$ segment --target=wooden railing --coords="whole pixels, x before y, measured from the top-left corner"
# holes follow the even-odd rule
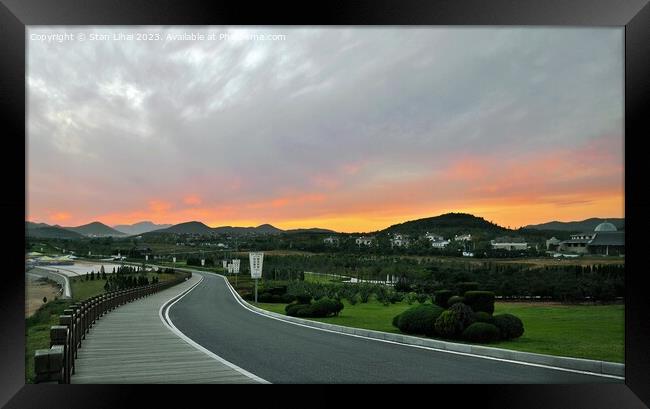
[[[59,325],[51,326],[50,333],[50,349],[41,349],[36,351],[34,359],[35,371],[35,383],[53,383],[68,384],[75,371],[75,361],[79,349],[93,325],[105,314],[124,304],[150,295],[178,284],[190,278],[191,272],[177,270],[178,278],[160,283],[136,287],[130,289],[107,292],[71,305],[59,317]]]

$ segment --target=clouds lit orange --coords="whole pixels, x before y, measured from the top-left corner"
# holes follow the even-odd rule
[[[557,30],[544,28],[406,29],[385,27],[360,30],[334,29],[281,30],[288,38],[282,42],[187,42],[170,48],[155,42],[71,42],[64,46],[30,42],[28,56],[27,219],[71,226],[98,220],[111,226],[149,220],[159,224],[199,220],[211,226],[272,224],[281,228],[318,227],[347,232],[373,231],[403,221],[450,212],[467,212],[510,227],[561,220],[624,216],[623,101],[622,30],[606,28]]]

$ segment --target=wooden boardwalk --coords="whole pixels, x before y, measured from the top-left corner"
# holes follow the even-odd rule
[[[75,384],[90,383],[104,384],[111,383],[131,384],[136,383],[258,383],[258,382],[190,345],[178,336],[161,321],[159,311],[162,305],[171,298],[197,283],[201,278],[197,273],[190,280],[158,293],[119,307],[99,319],[86,336],[75,360],[76,371],[70,382]]]

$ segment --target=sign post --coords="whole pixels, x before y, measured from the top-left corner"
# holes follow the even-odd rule
[[[240,264],[240,259],[233,259],[231,263],[233,267],[233,273],[235,274],[236,284],[235,286],[237,287],[237,280],[239,272]]]
[[[258,280],[262,275],[263,258],[264,252],[250,252],[249,255],[250,266],[251,278],[255,279],[255,302],[257,305],[257,296]]]

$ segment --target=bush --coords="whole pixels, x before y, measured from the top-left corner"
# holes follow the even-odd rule
[[[458,331],[459,333],[469,326],[474,322],[474,312],[471,307],[463,303],[454,303],[448,310],[455,312],[458,323]]]
[[[290,304],[285,307],[285,309],[286,315],[291,316],[298,316],[298,312],[300,312],[304,309],[309,309],[310,305],[308,304]]]
[[[401,314],[399,314],[395,316],[392,320],[392,325],[397,328],[399,328],[398,324],[398,320],[399,320]]]
[[[476,312],[482,311],[491,314],[494,312],[494,308],[495,296],[494,292],[488,291],[467,291],[464,295],[464,303],[468,305]]]
[[[456,286],[456,293],[459,294],[464,294],[468,291],[474,291],[478,290],[479,286],[479,282],[458,282]]]
[[[298,304],[309,304],[311,301],[312,297],[310,294],[306,293],[303,293],[295,295],[295,298]]]
[[[426,304],[413,307],[398,315],[397,321],[393,320],[401,331],[405,333],[415,334],[434,335],[435,331],[434,326],[437,318],[443,313],[443,309],[439,306]]]
[[[266,293],[270,293],[272,295],[284,295],[287,291],[287,286],[277,286],[275,287],[271,287],[265,290]]]
[[[434,293],[434,300],[435,304],[443,308],[447,308],[449,307],[448,300],[453,296],[453,292],[450,290],[439,290]]]
[[[347,294],[346,297],[351,305],[356,305],[359,300],[358,297],[357,293],[355,292],[353,293],[351,292]]]
[[[448,299],[448,306],[451,306],[456,303],[463,303],[464,301],[464,297],[460,296],[453,296]]]
[[[339,301],[326,298],[322,298],[309,305],[307,308],[297,309],[296,314],[299,317],[326,317],[336,315],[338,315],[343,308],[343,304]]]
[[[459,331],[459,323],[455,311],[447,310],[442,312],[435,322],[434,327],[437,334],[445,338],[454,338]]]
[[[390,303],[394,304],[398,302],[401,302],[404,298],[404,293],[393,291],[389,293],[389,299]]]
[[[502,339],[512,339],[520,337],[524,333],[524,329],[523,322],[517,317],[511,314],[500,314],[493,316],[494,321],[494,325],[496,325],[500,331]]]
[[[408,283],[405,278],[401,278],[395,283],[394,287],[395,291],[400,292],[407,292],[411,291],[411,287]]]
[[[500,331],[498,327],[492,324],[487,323],[483,322],[475,322],[469,326],[464,330],[462,334],[462,338],[468,341],[475,342],[484,343],[493,342],[499,340],[500,336]]]
[[[410,292],[405,295],[405,301],[409,304],[407,305],[412,305],[413,303],[417,301],[417,293],[414,292]]]
[[[474,313],[474,318],[475,322],[489,323],[492,324],[494,323],[494,320],[491,314],[486,313],[488,312],[479,311]]]
[[[296,298],[295,296],[288,294],[283,294],[281,297],[281,302],[284,303],[289,303],[293,302]]]
[[[423,304],[427,301],[429,297],[428,295],[424,293],[421,293],[417,295],[417,299],[418,303]]]

